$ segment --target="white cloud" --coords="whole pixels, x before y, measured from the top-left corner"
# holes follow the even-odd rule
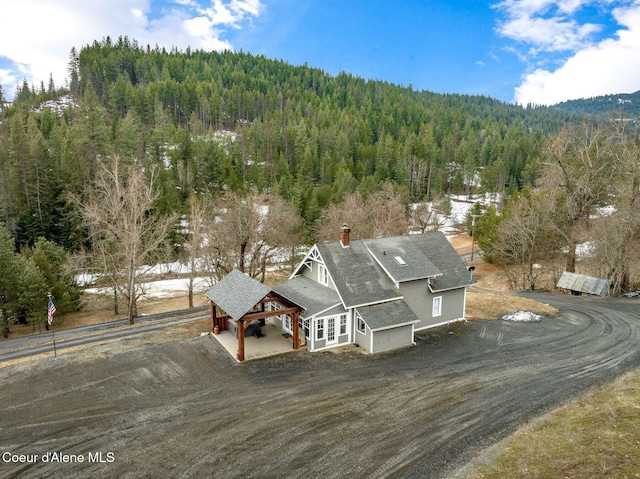
[[[538,69],[524,76],[522,84],[514,90],[516,103],[525,104],[531,103],[548,105],[571,99],[586,98],[601,95],[616,93],[629,93],[640,90],[640,3],[630,7],[615,9],[612,14],[621,27],[615,36],[584,48],[574,54],[559,68],[553,71]]]
[[[558,51],[573,50],[581,47],[588,41],[592,34],[600,31],[601,26],[593,23],[579,23],[572,15],[581,7],[594,2],[577,0],[556,1],[542,0],[506,0],[493,7],[506,13],[506,20],[498,24],[498,33],[508,38],[527,43],[531,45],[534,54],[540,51]]]
[[[516,88],[514,94],[516,103],[552,104],[571,99],[590,97],[605,94],[630,92],[640,90],[640,0],[505,0],[493,7],[506,16],[497,29],[499,34],[516,42],[510,47],[528,67],[529,71],[523,76],[521,85]],[[607,38],[602,39],[603,24],[612,20],[617,31]],[[595,22],[586,20],[589,8]],[[550,64],[560,65],[556,69],[550,68]],[[624,7],[614,8],[616,4]],[[559,52],[564,58],[558,57]]]
[[[141,0],[22,0],[8,2],[2,7],[4,21],[0,33],[0,57],[9,58],[14,65],[24,65],[23,76],[36,85],[43,81],[46,85],[51,73],[56,84],[61,86],[67,77],[67,65],[71,48],[81,49],[84,45],[108,36],[115,40],[120,36],[127,36],[143,45],[185,48],[188,46],[210,50],[233,49],[232,45],[223,38],[226,28],[242,28],[243,22],[261,14],[264,7],[259,0],[211,0],[205,8],[193,0],[165,0],[160,8],[157,1]],[[12,96],[16,83],[22,83],[22,76],[17,78],[15,72],[0,75],[5,95]],[[159,15],[153,15],[152,8],[157,8]]]
[[[13,75],[11,71],[6,69],[0,69],[0,85],[2,85],[2,93],[4,97],[9,97],[10,91],[5,90],[5,85],[15,85],[18,79],[15,75]]]

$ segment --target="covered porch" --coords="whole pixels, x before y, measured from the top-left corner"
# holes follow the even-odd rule
[[[237,270],[233,270],[206,293],[211,305],[212,332],[217,336],[224,335],[224,339],[218,341],[239,361],[244,361],[248,354],[255,356],[259,352],[247,351],[250,346],[265,355],[269,351],[279,354],[275,345],[289,344],[289,349],[297,350],[304,345],[304,334],[300,332],[299,319],[303,308],[273,291],[265,285]],[[287,334],[267,319],[283,315],[289,318],[292,325],[292,334]],[[279,303],[279,309],[271,308],[267,309],[265,305]],[[278,336],[282,338],[283,342],[279,341]]]
[[[301,343],[299,349],[294,349],[293,346],[292,336],[288,337],[286,333],[275,324],[266,319],[265,325],[261,327],[263,336],[259,338],[253,336],[245,337],[245,350],[244,361],[259,359],[308,349]],[[238,339],[229,331],[222,331],[217,334],[211,335],[233,358],[237,359]]]

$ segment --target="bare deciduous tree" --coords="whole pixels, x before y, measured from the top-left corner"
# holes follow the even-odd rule
[[[196,278],[201,269],[203,256],[207,245],[206,229],[208,224],[215,218],[211,197],[194,193],[189,197],[188,236],[184,244],[185,251],[187,255],[188,279],[188,295],[189,309],[194,307],[193,297]]]
[[[138,278],[145,272],[140,270],[150,256],[166,238],[174,221],[174,217],[160,217],[152,211],[158,195],[154,191],[154,175],[135,165],[127,169],[121,168],[120,159],[116,156],[108,163],[100,163],[96,176],[95,187],[83,205],[83,217],[88,226],[95,249],[100,252],[104,273],[111,278],[117,290],[123,294],[127,301],[129,323],[133,325],[137,312],[137,301],[143,293]]]
[[[542,176],[542,184],[557,192],[554,208],[556,214],[555,223],[556,229],[563,237],[567,245],[566,271],[575,272],[576,260],[576,249],[579,229],[588,219],[596,207],[609,199],[613,168],[609,145],[610,138],[606,129],[590,123],[584,123],[576,127],[568,127],[552,138],[546,150],[546,159]]]
[[[301,220],[294,207],[283,199],[275,195],[262,195],[255,192],[245,197],[232,193],[223,198],[215,209],[215,216],[208,224],[206,235],[208,245],[203,253],[212,283],[216,282],[233,269],[237,269],[264,282],[268,263],[274,261],[279,252],[292,253],[301,242],[300,228]]]
[[[323,213],[319,221],[317,231],[317,240],[322,241],[337,240],[340,227],[345,224],[349,224],[352,239],[374,238],[406,234],[409,229],[409,220],[407,212],[408,199],[405,192],[396,190],[391,184],[386,184],[382,189],[371,194],[366,200],[358,193],[347,194],[342,202],[329,206]]]
[[[421,233],[425,233],[427,231],[437,231],[445,224],[448,214],[445,199],[441,198],[430,203],[420,203],[411,208],[410,211],[411,223],[413,228],[417,228]]]
[[[532,193],[526,192],[522,195],[515,195],[504,210],[504,218],[498,226],[498,239],[493,245],[491,254],[495,261],[505,265],[505,272],[513,289],[535,289],[537,278],[542,270],[536,266],[544,259],[549,259],[557,249],[558,236],[551,222],[552,218],[549,213],[552,205],[551,198],[546,192],[540,192]]]
[[[611,158],[614,166],[614,179],[610,185],[610,197],[615,209],[609,216],[605,216],[594,223],[594,257],[603,267],[602,275],[610,279],[613,294],[619,294],[633,289],[631,270],[634,258],[639,257],[637,249],[633,248],[634,242],[640,235],[640,158],[640,139],[635,131],[629,131],[622,122],[612,122],[610,129]]]

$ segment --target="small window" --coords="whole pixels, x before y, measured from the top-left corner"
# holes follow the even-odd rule
[[[432,316],[434,317],[441,316],[442,302],[442,296],[438,296],[440,297],[434,297],[433,299]]]
[[[328,272],[325,266],[319,263],[318,268],[318,279],[320,283],[326,286],[328,285]]]
[[[340,314],[340,335],[345,335],[347,332],[347,316],[346,314],[342,314],[341,316]]]
[[[401,266],[406,266],[407,264],[403,259],[401,256],[394,256],[395,261]]]
[[[366,325],[362,317],[358,314],[357,317],[357,326],[359,331],[363,333],[365,332]]]
[[[316,340],[320,340],[324,339],[324,319],[318,319],[317,321]]]

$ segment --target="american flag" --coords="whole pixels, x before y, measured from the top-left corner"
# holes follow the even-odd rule
[[[51,325],[53,321],[53,317],[57,310],[51,298],[49,298],[48,305],[48,324]]]

